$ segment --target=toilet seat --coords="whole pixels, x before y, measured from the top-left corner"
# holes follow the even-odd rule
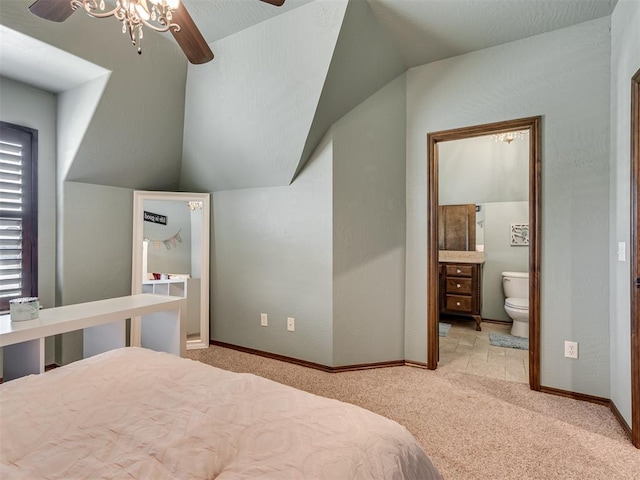
[[[529,298],[516,298],[512,297],[505,300],[505,307],[509,307],[515,310],[523,311],[527,311],[529,308]]]

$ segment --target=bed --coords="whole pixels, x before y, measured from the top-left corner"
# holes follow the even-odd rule
[[[133,347],[125,347],[103,353],[42,374],[20,378],[0,385],[0,478],[25,479],[109,479],[114,478],[159,479],[306,479],[346,480],[351,479],[431,480],[442,478],[413,436],[401,425],[357,406],[317,396],[250,374],[238,374],[166,353]]]

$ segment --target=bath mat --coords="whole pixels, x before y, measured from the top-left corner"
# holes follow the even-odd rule
[[[439,336],[442,337],[446,337],[451,327],[451,324],[450,324],[439,322]]]
[[[490,345],[497,346],[518,349],[525,350],[529,350],[529,342],[528,338],[518,337],[508,334],[490,333],[489,334]]]

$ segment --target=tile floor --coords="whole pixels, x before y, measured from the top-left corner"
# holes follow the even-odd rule
[[[476,375],[491,377],[514,382],[529,383],[528,351],[524,350],[493,346],[489,344],[489,332],[510,333],[510,325],[506,325],[494,323],[482,323],[482,331],[475,331],[475,322],[471,320],[459,320],[446,318],[442,321],[452,325],[446,337],[439,337],[440,347],[440,357],[438,368],[445,368]]]

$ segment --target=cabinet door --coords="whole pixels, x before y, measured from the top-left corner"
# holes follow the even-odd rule
[[[463,205],[446,205],[438,207],[439,247],[440,250],[470,251],[475,251],[476,231],[475,216],[476,218],[476,208],[475,204],[467,204]]]

